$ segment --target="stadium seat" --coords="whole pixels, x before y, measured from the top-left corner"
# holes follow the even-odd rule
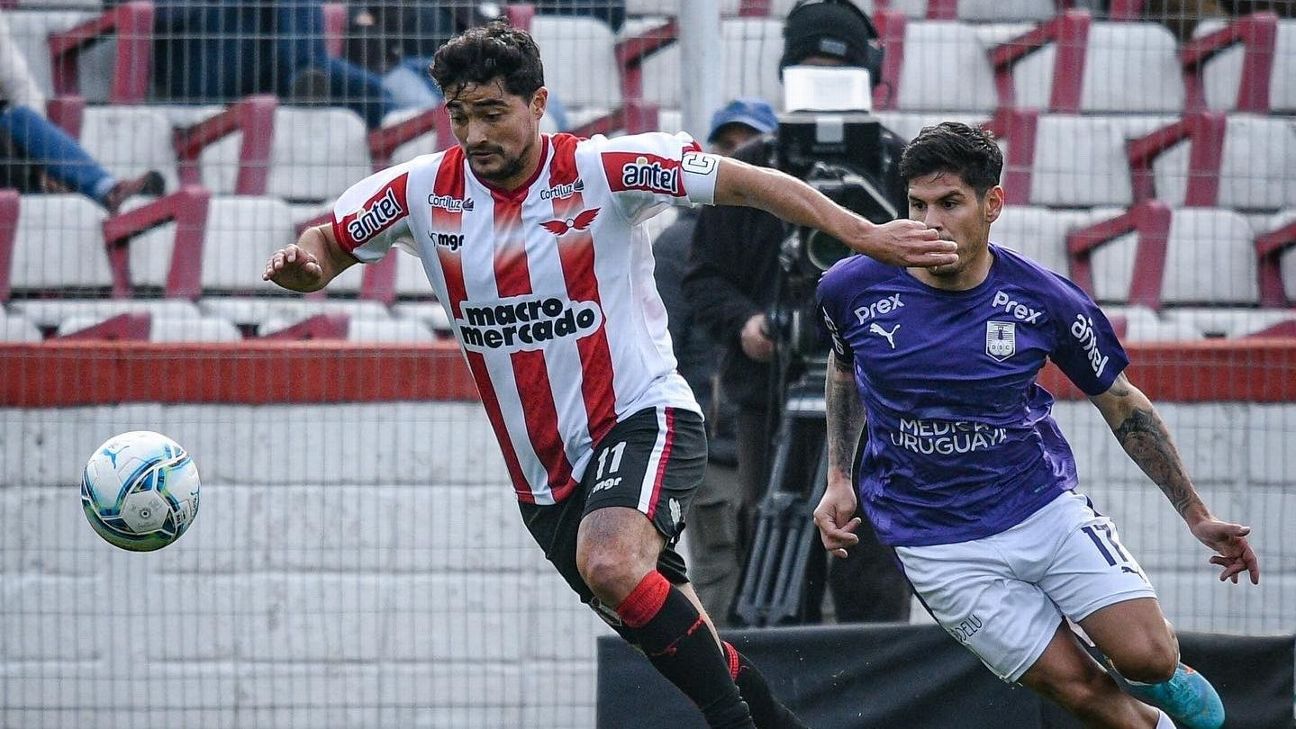
[[[34,324],[23,316],[16,314],[9,314],[0,309],[0,342],[10,343],[29,342],[38,342],[42,340],[41,332]]]
[[[166,180],[166,190],[175,190],[178,186],[176,154],[172,145],[172,126],[166,115],[146,107],[121,105],[90,106],[85,110],[81,122],[80,141],[83,148],[117,177],[133,177],[149,170],[158,170]]]
[[[974,126],[984,125],[988,119],[986,114],[975,112],[936,111],[928,112],[911,112],[878,110],[874,114],[882,124],[906,142],[910,141],[925,127],[937,124],[944,121],[958,121]]]
[[[1155,200],[1138,205],[1122,216],[1070,233],[1068,244],[1072,257],[1073,278],[1102,302],[1142,304],[1156,310],[1166,306],[1256,306],[1259,302],[1257,266],[1250,225],[1235,211],[1213,208],[1179,208],[1172,211]],[[1083,256],[1091,258],[1092,272],[1088,274]]]
[[[120,338],[140,338],[155,342],[221,342],[240,341],[244,338],[238,328],[230,322],[218,318],[199,316],[163,316],[153,312],[143,312],[145,325],[132,336]],[[93,331],[111,317],[99,317],[91,315],[78,315],[66,318],[58,326],[56,336],[65,337],[79,333],[81,338],[93,338]]]
[[[1253,226],[1257,233],[1255,241],[1259,269],[1261,302],[1262,306],[1287,307],[1296,305],[1296,210],[1284,210],[1258,226]]]
[[[888,47],[887,54],[895,53],[902,58],[898,80],[885,107],[909,111],[930,111],[991,112],[997,105],[994,72],[989,61],[986,48],[972,25],[957,21],[910,21],[904,24],[903,48]],[[959,79],[954,83],[950,75],[951,68],[958,68]]]
[[[996,73],[1000,106],[1044,109],[1057,112],[1116,113],[1180,113],[1184,106],[1184,86],[1174,38],[1163,25],[1153,22],[1094,22],[1087,11],[1071,10],[991,49],[990,58]]]
[[[305,108],[281,107],[276,111],[274,142],[271,149],[271,165],[267,190],[269,195],[292,201],[315,201],[332,199],[371,173],[371,161],[367,145],[367,133],[361,118],[350,110],[341,108]]]
[[[590,118],[601,116],[620,106],[622,98],[619,69],[614,48],[616,41],[612,29],[605,23],[593,17],[536,15],[531,22],[530,31],[541,50],[546,83],[551,91],[565,106],[572,124],[578,124]]]
[[[1039,116],[1033,149],[1026,147],[1018,150],[1019,137],[1010,136],[1008,141],[1013,164],[1029,170],[1029,180],[1013,177],[1017,185],[1029,183],[1029,203],[1036,205],[1071,207],[1086,207],[1108,205],[1128,206],[1132,200],[1131,176],[1126,147],[1127,141],[1167,122],[1169,117],[1143,116],[1045,114]],[[1027,150],[1033,151],[1033,158],[1028,158]]]
[[[754,96],[764,98],[776,108],[783,108],[783,94],[778,72],[778,62],[782,52],[782,21],[766,18],[725,18],[720,22],[723,41],[724,87],[727,97]],[[680,47],[676,41],[642,60],[642,96],[644,101],[661,108],[680,108],[682,101],[680,82]]]
[[[0,272],[0,278],[7,278],[8,286],[0,285],[0,291],[9,291],[14,295],[81,297],[107,294],[112,287],[113,278],[100,226],[106,214],[101,208],[82,195],[23,195],[18,207],[17,222],[10,245],[9,270]],[[0,262],[7,259],[0,252]]]
[[[82,322],[99,323],[123,315],[147,315],[154,318],[189,321],[201,318],[201,312],[193,302],[177,299],[31,299],[12,302],[10,306],[13,311],[21,315],[43,332],[53,333],[64,330],[64,321],[77,320]]]
[[[1255,336],[1265,336],[1269,332],[1296,331],[1296,310],[1268,309],[1180,307],[1166,310],[1163,315],[1166,321],[1180,323],[1196,329],[1209,338],[1235,338]],[[1293,336],[1292,332],[1284,336]]]
[[[1194,39],[1185,45],[1180,54],[1188,89],[1189,109],[1206,108],[1230,111],[1296,113],[1296,85],[1291,82],[1296,76],[1296,19],[1279,19],[1271,13],[1257,13],[1230,21],[1205,19],[1194,29]]]
[[[1227,116],[1223,136],[1222,152],[1218,151],[1215,140],[1207,138],[1197,140],[1192,144],[1179,144],[1157,158],[1153,164],[1156,196],[1172,205],[1208,205],[1243,210],[1273,211],[1296,205],[1296,177],[1291,172],[1296,169],[1296,124],[1286,118],[1234,113]],[[1193,149],[1197,145],[1204,145],[1204,149]]]
[[[106,102],[110,96],[110,79],[114,71],[118,49],[116,39],[111,37],[87,47],[79,54],[76,64],[81,83],[79,89],[61,89],[56,86],[51,67],[50,35],[68,30],[95,17],[99,14],[84,11],[84,3],[78,3],[78,9],[68,9],[69,3],[60,3],[61,9],[23,9],[3,12],[16,47],[22,54],[39,87],[51,98],[62,94],[75,92],[92,102]]]
[[[1140,342],[1192,341],[1202,339],[1202,332],[1190,323],[1170,320],[1162,317],[1150,309],[1140,306],[1115,306],[1110,305],[1102,307],[1122,343]]]
[[[1069,232],[1099,220],[1110,218],[1123,211],[1115,208],[1096,209],[1088,211],[1058,210],[1043,207],[1019,205],[1007,205],[991,229],[991,241],[1021,253],[1058,274],[1069,278],[1070,270],[1066,244],[1066,237]]]
[[[351,320],[347,339],[356,342],[430,342],[436,339],[432,331],[420,320],[413,318],[374,319],[356,318]]]
[[[392,306],[393,317],[399,319],[413,319],[419,321],[432,332],[443,337],[453,337],[453,327],[451,321],[444,308],[439,302],[431,301],[421,302],[398,302]]]

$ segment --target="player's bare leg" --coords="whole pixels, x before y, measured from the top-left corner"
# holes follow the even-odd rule
[[[583,518],[577,537],[577,567],[585,583],[604,605],[615,606],[616,613],[637,638],[636,642],[659,672],[683,691],[699,707],[711,728],[754,729],[755,725],[735,683],[709,617],[685,593],[671,584],[655,567],[666,540],[641,512],[625,507],[608,507],[590,512]]]
[[[1185,729],[1217,729],[1224,724],[1224,709],[1216,691],[1206,679],[1179,661],[1179,647],[1172,629],[1160,609],[1158,601],[1151,597],[1120,602],[1099,610],[1081,622],[1081,628],[1110,661],[1112,667],[1124,681],[1124,688],[1138,699],[1163,710]]]
[[[1084,722],[1086,726],[1105,729],[1153,729],[1158,726],[1159,712],[1124,693],[1117,684],[1082,647],[1075,635],[1064,623],[1059,623],[1059,627],[1044,652],[1019,680],[1043,696],[1061,705]]]

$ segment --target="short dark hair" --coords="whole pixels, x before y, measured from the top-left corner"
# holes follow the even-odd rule
[[[430,69],[430,75],[447,96],[467,84],[486,84],[499,77],[506,93],[529,99],[544,83],[543,67],[538,47],[529,33],[500,20],[469,29],[447,41],[435,54]]]
[[[940,172],[954,173],[975,190],[978,196],[984,196],[988,190],[999,184],[1003,163],[1002,154],[995,141],[994,135],[983,129],[958,122],[946,122],[923,128],[904,150],[900,163],[900,175],[907,183],[917,178]]]

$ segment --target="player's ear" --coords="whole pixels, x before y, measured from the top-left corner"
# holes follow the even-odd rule
[[[544,116],[547,108],[548,92],[547,88],[542,86],[537,90],[532,98],[530,108],[533,117],[538,121]]]
[[[1004,189],[997,185],[986,192],[986,197],[985,212],[987,224],[995,222],[1002,212],[1004,204]]]

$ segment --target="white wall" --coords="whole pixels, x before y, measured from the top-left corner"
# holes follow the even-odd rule
[[[0,727],[13,729],[126,727],[477,728],[571,729],[594,726],[595,636],[609,632],[565,587],[523,529],[494,439],[478,404],[403,404],[245,407],[132,405],[77,409],[0,410],[0,515]],[[1296,406],[1170,405],[1161,406],[1211,507],[1221,516],[1250,522],[1266,572],[1261,588],[1218,584],[1204,547],[1197,546],[1158,491],[1131,466],[1087,402],[1059,405],[1057,417],[1075,445],[1083,480],[1101,510],[1116,517],[1124,541],[1147,568],[1171,618],[1183,629],[1276,633],[1296,630],[1296,550],[1283,544],[1286,522],[1296,515]],[[204,481],[197,521],[178,543],[154,554],[132,554],[110,547],[91,532],[78,506],[80,468],[94,447],[116,432],[147,428],[167,433],[192,452]]]

